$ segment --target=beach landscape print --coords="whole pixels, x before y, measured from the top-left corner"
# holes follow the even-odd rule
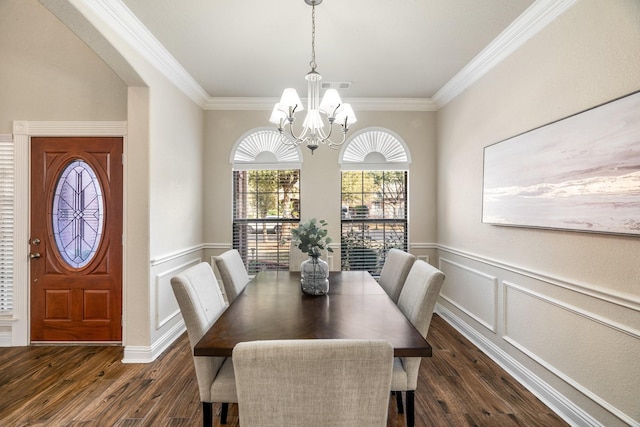
[[[487,147],[484,152],[483,207],[483,222],[500,225],[550,228],[580,231],[640,235],[640,91]]]

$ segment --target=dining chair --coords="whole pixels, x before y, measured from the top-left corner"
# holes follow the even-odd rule
[[[400,293],[411,268],[415,260],[415,256],[399,249],[393,248],[388,251],[378,282],[394,302],[397,303]]]
[[[231,303],[244,289],[247,284],[250,280],[247,270],[240,254],[236,249],[231,249],[214,258],[217,267],[220,273],[228,302]]]
[[[405,315],[422,335],[426,338],[436,302],[441,290],[445,276],[441,271],[422,260],[416,260],[410,270],[398,300],[398,306]],[[391,391],[396,395],[398,413],[404,413],[402,401],[402,392],[406,392],[406,407],[407,427],[413,427],[415,422],[414,409],[414,394],[416,389],[421,358],[417,357],[403,357],[394,359],[392,375]]]
[[[212,268],[208,263],[203,262],[187,269],[171,278],[171,285],[187,328],[192,354],[193,348],[210,327],[225,310],[226,304]],[[232,359],[223,357],[211,357],[193,356],[203,413],[203,427],[212,427],[213,402],[222,402],[221,419],[221,424],[226,424],[227,411],[229,402],[237,402],[236,390]]]
[[[290,426],[295,427],[321,426],[344,427],[383,427],[387,425],[388,400],[394,349],[386,340],[310,339],[242,342],[236,345],[233,354],[239,405],[239,420],[242,427]]]

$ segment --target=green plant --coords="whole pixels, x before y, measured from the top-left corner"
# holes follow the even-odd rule
[[[311,219],[299,225],[298,227],[291,230],[291,238],[292,244],[310,256],[321,256],[321,251],[325,249],[330,252],[334,252],[332,248],[328,246],[332,241],[331,237],[327,237],[328,232],[326,228],[327,224],[326,220],[316,220],[316,218],[311,218]]]

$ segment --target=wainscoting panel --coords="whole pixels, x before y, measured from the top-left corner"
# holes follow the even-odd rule
[[[152,260],[150,264],[150,320],[150,344],[142,346],[125,345],[123,363],[148,363],[154,360],[187,329],[182,318],[170,284],[171,277],[188,268],[202,262],[202,246],[200,245],[162,256]]]
[[[441,297],[491,331],[496,333],[497,317],[498,282],[496,277],[446,258],[440,257],[439,267],[446,277],[441,293]]]
[[[640,390],[640,366],[637,361],[640,350],[640,332],[627,326],[618,324],[562,301],[552,299],[505,280],[505,340],[630,425],[634,423],[632,417],[640,420],[640,408],[638,397]]]
[[[640,426],[640,356],[640,305],[634,295],[624,295],[583,283],[574,283],[566,278],[552,277],[545,274],[441,245],[438,250],[439,258],[438,264],[446,276],[437,310],[445,319],[573,426]]]
[[[172,290],[170,281],[171,277],[188,268],[198,264],[202,261],[199,257],[177,266],[156,275],[155,285],[156,285],[155,293],[156,297],[156,329],[160,329],[168,322],[177,316],[180,311]]]

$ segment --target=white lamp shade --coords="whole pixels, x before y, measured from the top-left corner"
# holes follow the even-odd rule
[[[338,106],[342,104],[340,96],[336,89],[327,89],[323,97],[319,107],[319,110],[329,116],[333,115],[335,110]]]
[[[349,103],[346,103],[341,106],[336,114],[335,120],[339,123],[344,124],[346,117],[347,123],[349,125],[358,121],[353,110]]]
[[[301,101],[295,89],[293,88],[286,88],[283,92],[280,102],[281,106],[283,106],[288,109],[290,107],[296,107],[297,105],[296,111],[300,111],[304,109]]]
[[[282,104],[278,103],[276,103],[272,112],[269,121],[274,124],[279,125],[280,125],[281,121],[282,120],[286,119],[288,114],[284,111],[286,107],[283,108]]]

